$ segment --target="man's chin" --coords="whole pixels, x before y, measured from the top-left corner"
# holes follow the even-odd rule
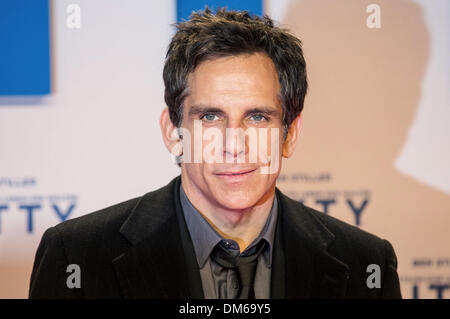
[[[230,210],[244,210],[252,207],[256,204],[257,200],[254,196],[251,196],[247,193],[235,194],[231,193],[221,192],[220,194],[216,194],[216,201],[223,207]]]
[[[252,203],[247,203],[239,202],[233,203],[229,201],[224,202],[226,203],[221,203],[224,208],[231,211],[243,211],[253,207]]]

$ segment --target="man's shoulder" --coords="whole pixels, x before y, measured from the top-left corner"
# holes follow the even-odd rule
[[[63,222],[54,227],[59,233],[64,234],[70,233],[86,235],[90,233],[96,233],[103,232],[110,229],[118,230],[127,218],[134,208],[139,202],[143,196],[142,196],[124,201],[86,214]]]
[[[114,274],[111,261],[121,255],[130,245],[129,240],[121,234],[121,228],[132,213],[135,208],[146,195],[128,200],[119,203],[85,215],[68,220],[46,230],[43,235],[36,253],[30,285],[30,296],[48,298],[79,298],[81,291],[67,290],[65,284],[65,278],[60,277],[65,275],[67,265],[72,264],[78,265],[84,273],[82,286],[91,287],[85,293],[97,295],[97,293],[115,298],[119,295],[114,283],[110,284]]]
[[[376,235],[360,228],[360,227],[350,224],[344,221],[337,218],[314,209],[303,205],[308,212],[313,215],[318,219],[335,235],[337,240],[342,240],[353,241],[357,240],[368,243],[378,244],[382,243],[383,239]]]
[[[291,212],[297,215],[298,219],[304,219],[308,220],[309,227],[315,227],[323,232],[328,232],[333,239],[331,249],[335,250],[346,249],[350,249],[355,252],[357,251],[363,253],[368,251],[372,254],[377,250],[383,253],[386,246],[390,247],[390,243],[376,235],[351,224],[307,206],[300,202],[294,200],[283,194],[282,194],[285,204]]]
[[[104,237],[109,233],[113,234],[118,234],[121,227],[136,208],[151,203],[156,207],[159,202],[162,206],[166,205],[170,195],[170,190],[175,180],[172,180],[169,184],[138,197],[133,198],[87,214],[65,221],[52,228],[62,235],[69,234],[79,237],[91,237],[94,235],[99,234]],[[147,211],[144,206],[143,209]]]
[[[309,249],[325,266],[331,264],[338,264],[347,269],[346,276],[348,283],[347,298],[358,298],[362,296],[378,298],[401,298],[397,268],[397,258],[393,248],[389,241],[343,221],[307,206],[286,196],[281,194],[285,216],[285,222],[292,224],[287,227],[293,230],[298,235],[291,235],[290,239],[300,244],[302,240]],[[368,272],[373,271],[369,269],[377,269],[382,275],[382,290],[369,289],[367,285]]]

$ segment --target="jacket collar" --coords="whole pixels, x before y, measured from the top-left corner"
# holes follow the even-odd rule
[[[318,214],[321,214],[284,195],[277,189],[277,195],[280,200],[281,223],[278,228],[282,233],[281,250],[285,257],[283,261],[277,257],[278,268],[284,260],[285,295],[282,297],[289,298],[341,298],[345,296],[349,275],[349,267],[329,252],[335,240],[335,236],[327,227]]]
[[[129,249],[114,259],[113,264],[125,298],[203,298],[201,280],[193,246],[183,217],[179,200],[179,188],[182,178],[178,176],[163,188],[147,194],[140,199],[120,229],[121,234],[132,244]],[[272,275],[272,298],[339,298],[345,295],[349,271],[349,267],[328,252],[335,237],[321,220],[303,205],[285,196],[277,189],[279,216],[275,238]]]
[[[184,219],[180,218],[178,189],[181,181],[180,176],[172,180],[169,184],[162,188],[144,195],[136,205],[120,229],[120,233],[131,243],[131,247],[112,261],[123,293],[125,298],[168,298],[172,299],[203,298],[203,294],[198,267],[196,263],[191,240],[186,230]]]

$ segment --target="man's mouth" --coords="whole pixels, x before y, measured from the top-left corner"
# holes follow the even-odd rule
[[[218,173],[216,173],[216,175],[223,176],[236,176],[245,175],[250,173],[256,170],[256,168],[252,169],[250,169],[235,171],[226,171]]]
[[[246,169],[227,171],[220,172],[215,174],[221,181],[230,184],[236,185],[244,183],[248,181],[257,169],[258,168],[254,168],[250,169]]]

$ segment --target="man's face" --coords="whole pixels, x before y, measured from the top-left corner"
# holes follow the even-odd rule
[[[219,58],[203,62],[188,76],[188,86],[189,92],[183,103],[183,121],[181,126],[189,131],[191,136],[191,153],[193,159],[195,151],[194,146],[200,137],[203,141],[201,153],[212,153],[205,151],[209,139],[205,138],[205,132],[211,128],[222,133],[221,150],[218,154],[223,160],[207,163],[204,159],[199,163],[182,163],[182,173],[183,185],[192,195],[200,196],[210,204],[228,209],[245,209],[263,203],[274,190],[276,179],[280,171],[283,137],[282,109],[278,96],[280,89],[277,72],[271,59],[263,54],[253,54]],[[258,143],[251,142],[249,137],[233,139],[227,138],[226,128],[231,129],[254,130],[267,129],[267,139],[263,141],[261,133],[257,137]],[[250,159],[250,155],[259,152],[269,156],[274,153],[279,154],[271,163],[265,162],[259,155],[256,161]],[[202,124],[202,134],[196,134],[194,128],[194,121]],[[261,171],[260,167],[270,165],[276,168],[268,174]],[[271,141],[271,129],[278,130],[278,136]],[[244,163],[238,163],[237,157],[244,159]],[[265,145],[268,149],[264,152],[260,145]],[[182,152],[186,153],[186,143]]]

